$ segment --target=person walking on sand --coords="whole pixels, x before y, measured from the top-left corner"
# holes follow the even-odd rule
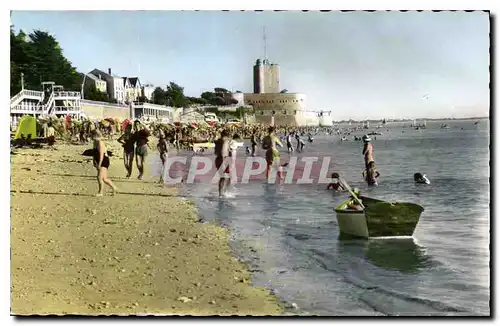
[[[231,180],[230,170],[230,166],[231,162],[229,161],[230,151],[230,143],[229,134],[227,130],[222,130],[220,138],[215,141],[215,145],[214,152],[216,156],[215,161],[215,165],[217,170],[220,174],[219,185],[218,183],[219,196],[223,196]],[[226,166],[224,172],[219,172],[224,163]]]
[[[159,138],[157,146],[158,152],[159,150],[160,157],[162,164],[161,174],[159,183],[163,183],[164,179],[163,178],[165,173],[168,173],[168,171],[165,171],[165,165],[167,160],[168,150],[168,143],[162,130],[160,130],[159,134]]]
[[[136,161],[137,167],[139,171],[138,179],[141,180],[144,174],[144,163],[146,159],[148,153],[148,149],[150,146],[148,142],[148,138],[150,134],[147,129],[141,129],[134,134],[134,138],[136,145],[135,151],[136,155]]]
[[[133,168],[134,155],[135,147],[135,141],[133,136],[132,129],[133,128],[132,124],[128,124],[125,129],[125,133],[119,137],[118,142],[121,143],[124,150],[123,153],[124,165],[127,172],[126,178],[130,178]]]
[[[117,193],[117,189],[108,176],[108,169],[110,165],[110,161],[108,156],[106,154],[106,147],[102,138],[102,133],[97,129],[93,131],[94,149],[93,162],[95,167],[97,171],[98,189],[98,193],[95,195],[99,197],[103,195],[103,182],[110,186],[113,190],[113,194]]]

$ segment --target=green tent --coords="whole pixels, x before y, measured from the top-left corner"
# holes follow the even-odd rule
[[[37,121],[35,117],[27,115],[25,115],[20,119],[16,132],[14,139],[20,139],[22,134],[26,139],[31,133],[31,138],[34,139],[37,137],[36,129],[37,127]]]

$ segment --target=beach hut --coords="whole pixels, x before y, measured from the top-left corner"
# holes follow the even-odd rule
[[[14,139],[20,139],[22,135],[24,138],[28,138],[28,135],[31,135],[30,138],[33,139],[37,137],[37,132],[36,134],[37,126],[37,121],[35,117],[27,115],[25,115],[20,119],[19,123]]]

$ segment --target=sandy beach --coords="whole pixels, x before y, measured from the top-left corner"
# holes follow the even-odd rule
[[[253,287],[250,283],[250,275],[243,264],[230,255],[227,230],[214,225],[199,223],[194,205],[190,202],[180,199],[176,188],[155,184],[153,179],[125,179],[121,148],[117,145],[109,148],[115,155],[111,159],[110,176],[120,190],[120,194],[112,196],[108,187],[104,197],[94,197],[97,190],[96,172],[89,158],[80,154],[90,146],[67,145],[58,143],[55,150],[45,149],[19,149],[11,157],[11,313],[15,315],[56,314],[108,315],[112,314],[251,315],[278,315],[283,312],[276,298],[265,289]]]

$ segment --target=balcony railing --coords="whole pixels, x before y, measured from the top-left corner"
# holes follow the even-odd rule
[[[81,108],[77,107],[59,106],[54,106],[54,112],[81,112]]]
[[[15,113],[42,113],[43,111],[43,107],[38,105],[24,105],[20,104],[22,105],[17,105],[12,108],[11,111]]]
[[[24,95],[26,96],[37,97],[41,98],[43,96],[43,92],[40,91],[26,90],[27,89],[23,90]]]
[[[54,92],[54,96],[57,97],[72,97],[81,98],[81,94],[80,92],[68,91],[62,91],[60,92]]]
[[[21,90],[19,93],[12,97],[10,103],[11,103],[11,107],[16,106],[21,102],[23,98],[28,97],[34,97],[41,100],[43,96],[43,92],[29,90],[23,89],[25,90]]]

